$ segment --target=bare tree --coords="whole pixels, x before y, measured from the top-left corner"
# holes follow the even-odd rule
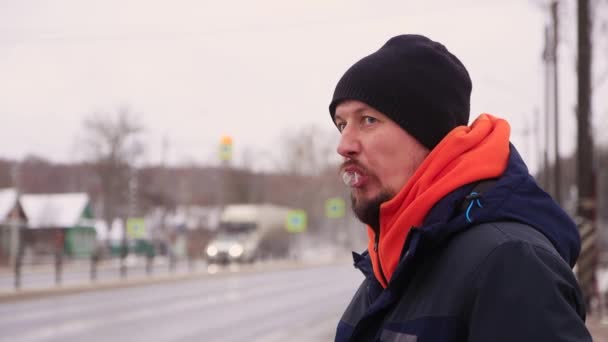
[[[120,107],[114,112],[95,112],[85,118],[83,125],[85,130],[84,147],[89,160],[95,172],[99,178],[99,191],[103,208],[102,213],[104,219],[110,228],[113,219],[117,217],[125,217],[129,206],[129,188],[133,184],[134,164],[143,153],[143,146],[140,140],[140,135],[144,129],[128,107]]]
[[[281,171],[293,175],[318,175],[324,171],[329,167],[336,164],[338,160],[335,150],[339,136],[337,132],[330,132],[314,125],[310,125],[302,128],[297,131],[293,131],[289,132],[282,137],[280,146],[282,146],[281,159],[277,163]]]
[[[309,231],[319,231],[325,219],[324,204],[328,198],[343,194],[343,188],[340,183],[337,171],[340,159],[336,152],[339,136],[338,131],[313,125],[309,125],[286,133],[281,138],[280,145],[280,159],[275,162],[279,170],[283,175],[275,186],[270,191],[281,192],[290,206],[306,210],[308,214]],[[268,193],[268,197],[277,197],[278,194]]]

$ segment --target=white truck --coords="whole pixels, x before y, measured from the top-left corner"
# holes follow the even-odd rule
[[[207,244],[206,253],[207,259],[210,263],[251,262],[259,259],[271,257],[275,258],[288,257],[289,251],[290,235],[286,229],[286,225],[289,208],[266,204],[232,204],[226,206],[221,214],[217,235]]]

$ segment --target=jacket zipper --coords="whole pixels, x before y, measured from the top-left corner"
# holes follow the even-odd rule
[[[383,281],[388,287],[388,282],[384,273],[382,267],[379,254],[379,245],[380,233],[379,228],[377,234],[375,234],[374,249],[378,262],[379,271]]]

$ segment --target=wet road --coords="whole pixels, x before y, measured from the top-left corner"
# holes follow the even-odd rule
[[[349,263],[339,265],[311,267],[283,270],[208,275],[195,280],[111,290],[13,303],[0,304],[0,340],[25,341],[228,341],[328,341],[332,339],[336,322],[363,277]]]

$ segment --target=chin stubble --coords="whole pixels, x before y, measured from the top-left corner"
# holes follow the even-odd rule
[[[351,206],[355,214],[360,221],[372,227],[375,231],[379,231],[380,221],[380,208],[381,204],[391,199],[392,195],[384,190],[377,196],[369,200],[357,200],[351,192]]]

